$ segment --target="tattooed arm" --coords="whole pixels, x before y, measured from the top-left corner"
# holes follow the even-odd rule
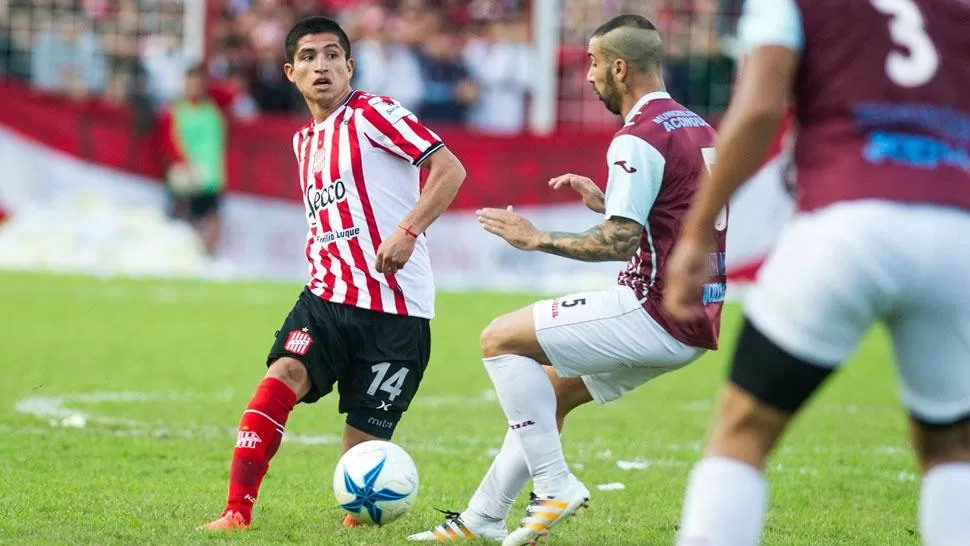
[[[528,220],[512,211],[510,206],[507,210],[495,209],[483,209],[477,212],[479,220],[486,230],[504,239],[516,248],[532,251],[536,250],[577,260],[590,262],[609,261],[625,261],[634,255],[638,247],[643,228],[639,223],[633,220],[615,216],[582,233],[544,232],[538,230]]]
[[[536,249],[540,251],[582,261],[594,262],[605,261],[626,261],[634,255],[638,247],[643,228],[638,222],[620,217],[613,217],[582,233],[547,232],[541,233]]]

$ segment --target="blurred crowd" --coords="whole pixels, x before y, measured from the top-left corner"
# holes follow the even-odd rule
[[[184,92],[186,74],[198,66],[213,84],[232,94],[226,104],[230,115],[245,119],[264,113],[306,114],[306,106],[282,73],[284,35],[293,22],[311,14],[336,18],[348,31],[357,65],[354,87],[394,96],[429,122],[465,124],[477,130],[498,134],[517,134],[525,129],[532,86],[535,51],[531,36],[531,0],[206,0],[205,58],[195,58],[183,48],[186,33],[185,0],[0,0],[0,77],[24,80],[41,89],[81,100],[92,99],[161,111]],[[621,11],[642,13],[657,23],[668,45],[667,80],[671,95],[703,115],[718,115],[727,104],[734,68],[727,28],[740,0],[563,0],[559,80],[560,120],[579,121],[571,112],[598,106],[586,81],[585,43],[595,26]]]

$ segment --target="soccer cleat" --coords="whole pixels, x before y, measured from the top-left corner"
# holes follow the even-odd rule
[[[462,519],[459,513],[450,511],[438,510],[446,515],[446,520],[442,523],[430,530],[408,536],[406,540],[411,541],[440,542],[449,542],[469,540],[478,540],[482,539],[496,541],[500,541],[506,538],[508,533],[501,522],[497,522],[492,526],[484,526],[474,529],[470,527]]]
[[[356,527],[361,525],[359,521],[354,518],[351,514],[346,514],[344,519],[342,523],[344,527],[349,528]]]
[[[526,509],[526,514],[519,527],[511,532],[503,541],[502,546],[523,546],[537,543],[539,539],[548,535],[550,529],[565,518],[575,515],[579,508],[588,506],[589,491],[578,479],[571,475],[568,487],[562,494],[551,497],[540,498],[531,493],[531,500]]]
[[[201,530],[210,531],[220,531],[243,530],[248,528],[249,524],[244,518],[241,513],[227,509],[218,519],[200,527]]]

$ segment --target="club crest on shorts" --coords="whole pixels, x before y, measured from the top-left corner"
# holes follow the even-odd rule
[[[312,338],[308,332],[306,328],[290,331],[284,346],[284,349],[289,352],[303,356],[307,353],[313,342]]]

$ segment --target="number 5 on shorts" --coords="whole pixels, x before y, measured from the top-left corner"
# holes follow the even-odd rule
[[[367,391],[368,396],[374,396],[378,390],[385,392],[389,394],[388,401],[393,402],[402,392],[402,388],[409,370],[408,368],[403,367],[385,380],[385,377],[391,365],[388,361],[371,366],[371,370],[376,374]]]

